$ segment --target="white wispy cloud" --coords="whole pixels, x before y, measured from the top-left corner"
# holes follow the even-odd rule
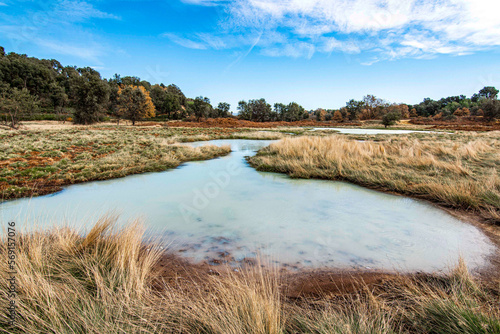
[[[270,56],[310,57],[317,52],[329,52],[359,53],[365,51],[378,54],[363,63],[367,65],[379,60],[406,57],[427,57],[440,54],[462,55],[500,45],[500,22],[498,15],[500,4],[499,0],[304,0],[238,0],[228,1],[206,0],[182,0],[187,3],[202,5],[223,5],[227,15],[221,23],[226,30],[225,34],[215,33],[217,44],[210,45],[208,33],[203,34],[207,41],[199,41],[207,48],[236,48],[234,35],[243,36],[258,31],[262,33],[262,39],[256,47],[261,49],[261,53]],[[249,43],[241,42],[245,48]]]
[[[93,19],[120,19],[116,15],[101,11],[88,2],[79,0],[40,1],[34,0],[31,8],[19,15],[3,15],[4,25],[0,25],[0,32],[7,42],[10,42],[12,48],[17,49],[23,44],[33,44],[51,52],[58,54],[72,55],[84,59],[92,61],[97,65],[101,63],[99,59],[108,48],[105,43],[99,42],[100,38],[84,28],[79,24]]]
[[[169,39],[173,42],[184,47],[192,49],[203,50],[208,48],[208,45],[202,42],[193,40],[185,37],[182,37],[172,33],[165,33],[161,36]]]
[[[230,1],[228,0],[180,0],[183,2],[187,4],[199,5],[206,6],[216,6],[224,4],[226,4]]]
[[[99,59],[103,52],[102,48],[98,45],[90,45],[82,46],[78,44],[62,43],[58,41],[39,39],[33,41],[38,45],[55,53],[60,54],[69,55],[88,60],[101,64]]]
[[[290,43],[282,45],[279,45],[275,47],[265,48],[261,51],[262,54],[275,57],[284,56],[296,58],[302,57],[310,59],[314,55],[316,48],[312,43],[302,42],[296,42],[294,43]]]
[[[54,16],[58,16],[62,17],[67,21],[83,21],[89,19],[95,18],[106,19],[118,19],[120,18],[112,14],[101,11],[97,9],[91,4],[85,1],[73,0],[65,0],[58,3],[57,4],[52,12]]]

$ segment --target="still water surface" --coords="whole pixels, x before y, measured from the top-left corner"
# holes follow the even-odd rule
[[[385,134],[391,134],[395,135],[399,134],[422,133],[440,133],[433,131],[426,131],[404,130],[378,129],[353,128],[334,128],[318,127],[311,130],[312,131],[328,130],[333,131],[343,134],[368,135]]]
[[[59,193],[47,196],[6,202],[0,205],[0,213],[3,221],[14,220],[28,227],[34,220],[43,228],[47,221],[57,225],[66,222],[76,225],[94,220],[104,212],[116,211],[123,222],[138,217],[144,220],[150,233],[165,238],[171,249],[197,261],[219,259],[223,256],[233,257],[235,261],[253,257],[258,253],[284,265],[319,267],[395,269],[406,271],[420,270],[429,271],[446,269],[457,263],[459,255],[463,256],[472,269],[486,264],[485,259],[494,249],[485,236],[475,227],[461,222],[443,211],[423,202],[378,192],[342,182],[291,179],[280,174],[258,172],[246,164],[245,158],[272,142],[251,140],[217,140],[209,143],[220,145],[231,145],[233,152],[228,156],[208,161],[187,163],[177,169],[164,172],[129,176],[124,178],[69,186]],[[206,145],[207,142],[186,144],[194,146]]]

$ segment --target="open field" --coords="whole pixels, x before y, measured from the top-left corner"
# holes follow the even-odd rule
[[[7,309],[0,313],[0,332],[15,333],[342,333],[500,333],[500,283],[497,270],[473,277],[462,262],[447,274],[400,274],[364,271],[354,272],[325,271],[321,272],[291,272],[250,264],[236,271],[230,267],[193,264],[161,249],[158,245],[143,239],[144,229],[136,223],[124,228],[118,228],[113,217],[103,217],[88,234],[63,227],[32,233],[18,231],[16,252],[18,297],[17,304],[19,316],[15,327],[9,326]],[[287,173],[293,177],[343,180],[373,188],[425,199],[453,209],[472,212],[498,224],[500,205],[500,136],[499,132],[479,133],[474,132],[431,134],[421,133],[399,136],[334,135],[320,131],[299,137],[292,137],[286,133],[304,134],[303,128],[277,128],[266,131],[256,128],[221,128],[163,127],[156,124],[135,127],[106,124],[84,127],[65,125],[34,123],[19,131],[0,131],[0,184],[4,199],[42,194],[56,191],[66,184],[111,178],[175,167],[185,161],[209,159],[228,154],[231,148],[210,146],[193,149],[179,143],[217,139],[282,139],[248,160],[259,170]],[[7,261],[0,262],[0,301],[8,303]],[[8,257],[6,234],[0,241],[0,256]],[[498,226],[490,226],[496,237],[498,242]]]
[[[378,136],[364,137],[378,140],[361,142],[344,136],[337,136],[288,138],[273,144],[259,152],[256,156],[249,158],[250,164],[259,170],[286,173],[292,177],[343,180],[371,188],[422,198],[452,208],[473,211],[496,223],[500,222],[500,132],[493,132],[484,134],[472,133],[442,134],[414,134],[410,136]]]
[[[232,333],[485,333],[500,333],[500,280],[481,282],[472,277],[461,263],[447,275],[380,275],[378,279],[364,280],[364,276],[352,274],[348,283],[331,278],[330,288],[318,288],[315,293],[292,293],[297,284],[285,273],[251,267],[236,272],[228,267],[215,272],[191,270],[185,266],[165,272],[159,264],[172,265],[175,261],[161,252],[158,246],[143,243],[143,230],[137,223],[121,229],[116,227],[113,218],[105,217],[86,236],[68,228],[55,228],[49,231],[17,235],[17,307],[18,317],[14,328],[8,324],[9,315],[5,308],[0,314],[0,330],[6,333]],[[3,260],[0,264],[0,297],[3,305],[7,304],[7,262]],[[7,258],[7,239],[3,237],[0,244],[0,256]]]

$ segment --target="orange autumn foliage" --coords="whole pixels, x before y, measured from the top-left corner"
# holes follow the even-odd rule
[[[133,124],[140,119],[154,117],[155,115],[155,108],[148,91],[142,86],[135,86],[129,85],[120,87],[118,91],[118,102],[120,114],[132,121]]]

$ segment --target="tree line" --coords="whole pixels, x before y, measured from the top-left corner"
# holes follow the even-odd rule
[[[11,52],[6,55],[4,47],[0,47],[0,112],[3,122],[15,128],[21,119],[33,117],[38,115],[57,116],[56,119],[72,121],[79,124],[91,124],[110,117],[130,120],[134,123],[139,120],[154,117],[162,119],[185,119],[191,117],[230,117],[230,105],[223,102],[216,108],[212,107],[208,98],[200,97],[193,99],[187,98],[179,87],[173,84],[167,86],[162,83],[153,85],[147,81],[131,76],[122,77],[117,74],[111,79],[103,79],[99,72],[90,67],[63,66],[58,60],[41,59]]]
[[[422,102],[414,105],[390,103],[384,100],[371,95],[367,95],[360,100],[350,99],[343,108],[326,110],[321,108],[314,110],[314,118],[319,121],[350,122],[360,120],[367,120],[380,119],[385,126],[393,125],[398,120],[404,118],[417,118],[419,117],[450,121],[463,116],[479,116],[488,121],[500,118],[500,102],[498,98],[499,91],[495,87],[486,86],[469,98],[464,95],[442,98],[436,101],[426,97]]]
[[[173,83],[167,86],[162,83],[154,85],[147,81],[134,76],[121,76],[116,74],[110,79],[103,79],[99,72],[90,67],[63,66],[58,60],[41,59],[11,52],[6,54],[4,48],[0,46],[0,110],[3,121],[14,128],[22,118],[32,118],[36,115],[56,115],[59,120],[70,120],[78,124],[92,124],[110,117],[116,118],[119,124],[120,119],[128,119],[134,124],[139,120],[151,118],[166,120],[200,120],[206,118],[232,117],[230,103],[222,102],[213,107],[209,98],[201,96],[194,98],[187,98],[180,88]],[[296,103],[285,104],[277,103],[273,108],[263,99],[258,100],[242,101],[238,104],[239,118],[254,121],[294,121],[309,118],[309,113],[301,106]]]
[[[118,122],[122,119],[130,120],[133,124],[142,119],[154,118],[158,120],[198,120],[209,118],[236,117],[230,112],[231,105],[223,101],[215,108],[207,97],[187,98],[179,87],[175,85],[153,84],[137,77],[116,75],[109,79],[102,78],[99,72],[90,67],[63,66],[58,60],[41,59],[11,52],[6,54],[4,48],[0,46],[0,117],[5,124],[16,127],[20,119],[31,119],[38,115],[54,116],[61,121],[70,120],[78,124],[92,124],[113,116]],[[469,98],[463,95],[444,98],[436,101],[428,98],[415,105],[390,103],[372,95],[367,95],[361,100],[350,99],[341,109],[319,109],[308,111],[298,104],[294,102],[288,104],[276,103],[272,106],[263,99],[240,101],[237,106],[238,118],[258,122],[281,121],[289,122],[311,119],[319,121],[352,122],[360,120],[379,119],[387,126],[391,125],[401,118],[418,117],[431,117],[435,119],[451,120],[457,117],[468,116],[481,116],[487,120],[500,119],[500,103],[497,89],[493,87],[485,87]]]

